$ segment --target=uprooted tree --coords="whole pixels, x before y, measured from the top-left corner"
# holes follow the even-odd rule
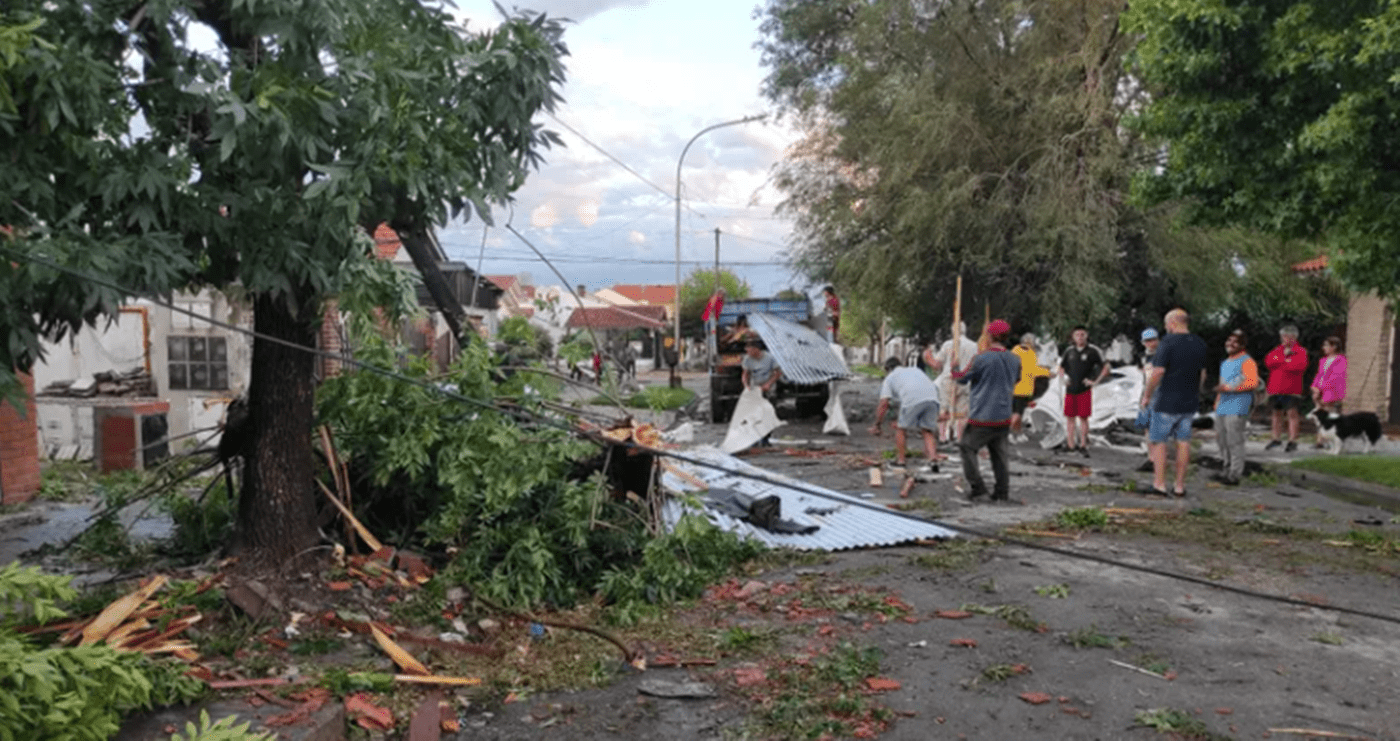
[[[254,344],[238,533],[247,561],[282,564],[316,543],[312,446],[315,335],[325,297],[337,291],[341,265],[363,256],[356,229],[387,221],[409,240],[422,237],[430,225],[509,197],[556,136],[531,124],[534,113],[553,107],[563,78],[561,26],[543,16],[514,15],[492,32],[471,34],[445,11],[410,0],[175,0],[143,3],[108,0],[13,0],[0,14],[0,137],[6,165],[0,183],[0,295],[7,342],[0,343],[0,383],[11,400],[19,393],[14,373],[39,359],[41,336],[62,337],[114,314],[124,298],[206,287],[238,287],[254,307]]]

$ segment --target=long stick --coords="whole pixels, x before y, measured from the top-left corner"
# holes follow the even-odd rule
[[[953,339],[949,373],[959,369],[959,354],[962,335],[960,327],[962,323],[961,314],[962,278],[960,274],[956,277],[955,303],[953,309],[952,331]],[[957,438],[957,404],[956,400],[959,393],[958,384],[953,382],[950,386],[950,437]]]

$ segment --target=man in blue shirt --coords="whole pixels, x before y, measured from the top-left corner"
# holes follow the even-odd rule
[[[1006,350],[1010,335],[1010,325],[999,318],[986,325],[991,342],[986,350],[976,355],[965,372],[951,374],[958,384],[971,384],[967,427],[959,443],[965,477],[970,488],[968,499],[975,500],[987,494],[986,485],[979,471],[978,452],[982,447],[988,448],[994,479],[991,501],[996,502],[1009,502],[1008,442],[1013,406],[1014,388],[1021,375],[1021,358]]]
[[[1247,339],[1243,331],[1236,329],[1225,340],[1226,359],[1221,363],[1215,408],[1218,424],[1217,438],[1223,465],[1217,480],[1228,486],[1238,486],[1244,469],[1246,432],[1246,423],[1252,407],[1254,391],[1258,388],[1260,379],[1257,364],[1246,352]]]
[[[1153,494],[1166,495],[1166,461],[1168,440],[1176,440],[1175,488],[1171,491],[1178,497],[1185,497],[1185,478],[1189,464],[1192,421],[1200,406],[1200,390],[1204,381],[1207,350],[1204,340],[1188,331],[1189,316],[1184,309],[1174,309],[1165,315],[1166,336],[1161,340],[1153,361],[1153,372],[1149,378],[1140,403],[1143,408],[1152,408],[1148,437],[1154,472]]]

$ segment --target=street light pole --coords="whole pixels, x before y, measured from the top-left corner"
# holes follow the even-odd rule
[[[766,118],[766,114],[760,114],[715,124],[704,128],[698,132],[687,142],[678,160],[676,172],[675,217],[675,257],[676,261],[675,272],[676,310],[674,318],[673,335],[674,350],[679,364],[681,347],[680,336],[681,248],[681,180],[683,161],[689,149],[699,137],[710,131],[720,128],[752,122]],[[672,388],[680,385],[675,366],[672,366],[669,383]]]

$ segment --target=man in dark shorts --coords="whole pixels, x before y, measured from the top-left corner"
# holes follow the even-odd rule
[[[1072,333],[1072,342],[1061,355],[1060,374],[1065,380],[1064,415],[1066,419],[1067,431],[1066,449],[1071,452],[1077,450],[1085,457],[1089,457],[1088,444],[1089,418],[1092,412],[1092,387],[1105,377],[1109,369],[1101,351],[1087,341],[1088,336],[1086,327],[1076,326]]]
[[[1265,363],[1268,373],[1266,388],[1272,410],[1272,437],[1265,450],[1273,450],[1282,445],[1283,417],[1287,416],[1287,428],[1289,439],[1284,452],[1294,452],[1297,448],[1297,439],[1299,431],[1299,407],[1303,399],[1304,387],[1304,375],[1308,365],[1307,350],[1297,342],[1299,332],[1295,325],[1285,325],[1279,332],[1281,343],[1267,354]]]
[[[1185,310],[1175,308],[1165,316],[1166,336],[1161,339],[1153,361],[1153,371],[1144,390],[1140,406],[1153,409],[1148,436],[1154,471],[1152,493],[1165,496],[1169,493],[1166,487],[1166,461],[1168,440],[1176,441],[1175,488],[1170,492],[1181,498],[1186,495],[1185,478],[1189,464],[1192,423],[1200,404],[1200,392],[1204,382],[1207,348],[1204,340],[1188,331],[1189,316]]]
[[[979,471],[978,452],[983,446],[988,449],[994,480],[991,502],[1009,502],[1008,443],[1012,410],[1013,390],[1021,374],[1020,357],[1005,350],[1011,333],[1009,323],[999,319],[989,322],[986,331],[992,342],[986,350],[976,355],[965,373],[954,372],[952,377],[959,384],[971,384],[968,424],[959,443],[964,473],[969,486],[968,499],[975,501],[987,494],[986,484]]]

